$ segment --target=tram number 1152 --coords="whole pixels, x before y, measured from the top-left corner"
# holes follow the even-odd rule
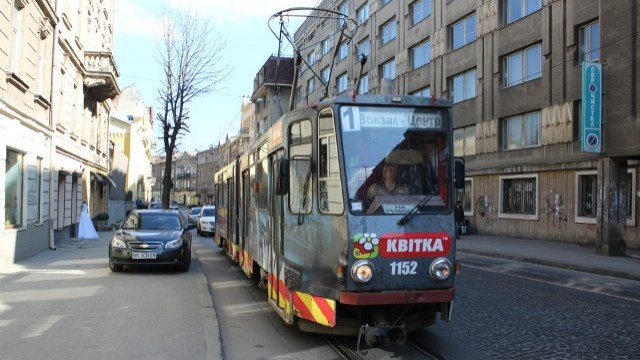
[[[390,264],[391,270],[391,275],[413,275],[417,274],[417,261],[397,261]]]

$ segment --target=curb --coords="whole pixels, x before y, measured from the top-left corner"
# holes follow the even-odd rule
[[[465,249],[466,250],[457,249],[458,252],[503,259],[536,264],[577,271],[620,278],[629,280],[640,281],[640,276],[625,272],[616,271],[574,264],[562,263],[528,257],[489,252]]]

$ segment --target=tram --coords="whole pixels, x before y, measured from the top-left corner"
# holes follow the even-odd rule
[[[433,324],[439,318],[446,321],[450,319],[455,292],[456,259],[454,208],[455,189],[464,187],[464,163],[453,157],[451,105],[448,101],[407,95],[359,95],[332,97],[312,106],[290,111],[284,115],[247,151],[215,173],[216,213],[216,242],[242,269],[247,276],[254,277],[267,291],[268,301],[285,322],[308,332],[355,336],[363,339],[369,347],[389,341],[403,342],[408,332]],[[384,181],[392,177],[391,172],[395,172],[393,189]]]

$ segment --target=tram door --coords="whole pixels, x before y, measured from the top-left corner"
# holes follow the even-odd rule
[[[269,186],[270,190],[269,208],[271,228],[271,237],[270,272],[269,296],[271,300],[275,302],[280,309],[284,310],[286,316],[290,317],[291,314],[289,310],[287,292],[284,286],[284,277],[283,262],[284,256],[283,231],[283,212],[284,196],[275,195],[275,182],[277,181],[278,167],[278,160],[284,155],[282,150],[270,156]]]

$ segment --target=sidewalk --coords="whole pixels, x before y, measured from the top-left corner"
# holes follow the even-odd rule
[[[595,248],[574,244],[551,241],[537,240],[485,235],[464,235],[457,242],[457,251],[466,253],[526,262],[609,276],[640,281],[640,257],[637,252],[625,257],[614,257],[595,254]]]
[[[48,250],[0,270],[0,346],[3,360],[47,358],[58,359],[111,359],[134,354],[137,359],[170,359],[183,358],[218,359],[221,353],[217,321],[206,279],[194,250],[191,270],[183,274],[161,268],[111,273],[108,264],[108,244],[116,231],[98,231],[99,240],[71,240],[58,244],[56,250]],[[168,311],[178,304],[178,311]]]

